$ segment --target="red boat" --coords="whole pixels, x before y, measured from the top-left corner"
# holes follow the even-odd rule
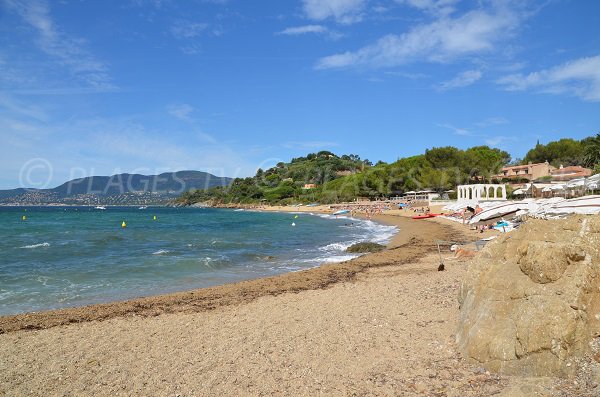
[[[428,213],[430,214],[417,215],[412,217],[412,219],[426,219],[435,217],[443,215],[443,213]]]
[[[426,219],[435,217],[437,215],[429,214],[426,214],[422,215],[417,215],[412,217],[412,219]]]

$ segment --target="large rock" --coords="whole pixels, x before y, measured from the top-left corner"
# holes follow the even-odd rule
[[[600,216],[576,216],[563,220],[530,220],[515,232],[508,233],[487,245],[477,258],[469,263],[467,274],[461,286],[459,298],[461,313],[457,341],[465,356],[480,363],[487,368],[500,373],[533,376],[570,375],[584,362],[590,363],[592,376],[600,381],[600,281]]]

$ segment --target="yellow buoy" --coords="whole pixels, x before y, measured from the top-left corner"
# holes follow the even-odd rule
[[[23,215],[22,218],[23,222],[24,221],[27,219],[25,215]]]
[[[122,228],[126,228],[126,226],[127,226],[125,221],[123,221],[121,225]]]
[[[294,218],[298,218],[298,214],[297,216],[296,214]]]
[[[154,219],[156,222],[157,218],[155,214],[153,217],[153,221]]]

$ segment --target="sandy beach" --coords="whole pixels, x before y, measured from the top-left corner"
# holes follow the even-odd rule
[[[383,252],[367,255],[348,262],[326,265],[310,270],[200,290],[92,306],[0,318],[0,395],[170,395],[174,396],[319,395],[390,396],[417,395],[448,396],[517,395],[559,395],[559,382],[552,379],[520,379],[497,376],[461,359],[454,342],[459,309],[456,297],[465,266],[459,262],[446,260],[446,271],[438,272],[439,257],[433,240],[476,240],[480,235],[452,222],[441,220],[414,221],[401,214],[376,216],[375,220],[397,225],[401,230]]]

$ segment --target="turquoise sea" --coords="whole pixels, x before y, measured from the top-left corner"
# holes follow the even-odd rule
[[[36,311],[97,303],[199,288],[305,269],[327,262],[343,261],[354,257],[344,252],[348,246],[359,241],[387,242],[396,231],[394,227],[348,218],[306,214],[274,213],[202,208],[154,208],[108,207],[104,210],[87,207],[0,207],[0,315]]]

